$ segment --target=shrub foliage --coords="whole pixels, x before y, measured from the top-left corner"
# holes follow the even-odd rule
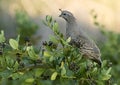
[[[49,38],[51,39],[47,42],[48,41],[43,42],[43,47],[42,45],[41,50],[36,49],[30,42],[31,41],[26,40],[24,45],[19,44],[21,35],[19,36],[15,39],[9,39],[9,43],[4,42],[6,41],[6,40],[4,36],[4,31],[1,31],[0,36],[0,84],[3,85],[17,85],[66,85],[112,85],[111,78],[111,70],[112,68],[107,60],[103,60],[102,67],[100,68],[96,63],[89,60],[84,59],[81,55],[78,48],[69,45],[71,38],[65,39],[63,35],[59,30],[59,26],[57,22],[50,16],[46,16],[46,19],[42,22],[53,31],[54,35]],[[105,44],[105,46],[101,48],[103,56],[111,56],[112,58],[112,53],[110,49],[112,43],[111,41],[110,47]],[[110,54],[105,53],[108,49],[109,47],[109,50]],[[117,60],[113,63],[118,63]],[[103,58],[106,59],[108,58]]]

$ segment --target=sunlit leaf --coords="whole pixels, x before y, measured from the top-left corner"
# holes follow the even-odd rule
[[[4,31],[2,30],[0,34],[0,43],[5,42]]]
[[[71,40],[71,37],[69,37],[66,41],[68,44]]]
[[[64,66],[64,62],[61,62],[61,68],[65,67]]]
[[[111,75],[106,75],[102,77],[102,80],[107,80],[111,78]]]
[[[107,62],[107,60],[104,60],[102,63],[102,67],[106,66]]]
[[[107,70],[106,75],[108,75],[109,74],[112,68],[111,67]]]
[[[38,59],[38,56],[35,52],[32,46],[28,46],[27,49],[29,57],[34,60]]]
[[[18,35],[16,40],[17,40],[18,43],[20,39],[20,35]]]
[[[57,76],[58,73],[56,72],[54,72],[51,77],[51,80],[55,80]]]
[[[92,73],[96,73],[97,71],[97,67],[93,69]]]
[[[44,56],[49,57],[51,56],[50,52],[46,51],[44,52]]]
[[[29,78],[25,80],[25,82],[30,83],[34,82],[35,79],[33,78]]]
[[[66,70],[64,66],[63,66],[61,70],[61,74],[62,76],[66,74]]]
[[[18,49],[18,42],[16,40],[12,39],[10,39],[9,42],[10,46],[14,49]]]
[[[54,22],[53,26],[53,30],[54,32],[58,32],[59,31],[58,28],[58,23]]]

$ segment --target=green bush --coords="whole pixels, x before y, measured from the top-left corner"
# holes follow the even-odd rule
[[[53,20],[51,16],[46,16],[46,21],[45,19],[44,24],[50,28],[53,32],[55,36],[51,36],[49,41],[47,42],[43,42],[43,47],[40,51],[30,44],[26,44],[22,45],[19,44],[20,40],[20,39],[19,35],[16,39],[9,39],[9,43],[5,43],[4,31],[1,31],[0,38],[0,84],[3,85],[29,85],[113,85],[111,81],[111,69],[113,69],[109,66],[109,62],[107,60],[103,60],[102,67],[100,68],[96,63],[89,60],[84,59],[81,55],[78,48],[76,48],[68,44],[70,42],[71,38],[65,39],[62,33],[60,33],[58,23],[54,20]],[[26,42],[29,43],[29,41]],[[105,53],[104,56],[106,56]],[[105,48],[100,48],[103,49]]]
[[[31,20],[25,11],[19,10],[17,10],[16,13],[16,18],[15,16],[16,20],[17,28],[17,32],[20,36],[20,40],[19,43],[22,44],[26,41],[24,40],[29,40],[29,38],[32,42],[33,37],[34,33],[35,34],[38,29],[38,25]],[[34,42],[35,40],[36,39],[33,40]]]
[[[108,61],[109,62],[109,66],[113,67],[112,68],[112,71],[111,72],[112,76],[110,80],[112,84],[113,85],[119,85],[120,83],[120,75],[119,77],[120,70],[120,66],[119,68],[120,64],[120,56],[119,58],[120,54],[120,43],[119,45],[120,41],[120,34],[118,33],[113,32],[111,31],[107,31],[106,32],[105,27],[104,25],[99,23],[97,19],[98,16],[97,15],[93,9],[91,12],[93,17],[95,26],[97,26],[100,30],[102,34],[103,34],[106,39],[104,43],[100,44],[100,48],[102,55],[102,59],[104,59]]]
[[[120,84],[120,75],[119,77],[120,69],[120,44],[119,46],[120,40],[120,34],[119,34],[112,32],[104,32],[106,31],[103,32],[104,34],[107,38],[107,39],[106,43],[101,46],[102,55],[103,59],[105,59],[109,61],[110,63],[111,61],[112,70],[111,74],[112,72],[112,80],[111,78],[112,82],[116,82],[116,83]]]

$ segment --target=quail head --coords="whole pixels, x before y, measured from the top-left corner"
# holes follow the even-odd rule
[[[79,47],[80,52],[82,55],[82,56],[87,58],[88,59],[92,60],[97,63],[101,66],[102,63],[101,58],[101,54],[99,49],[93,40],[88,37],[82,29],[82,27],[81,29],[77,23],[76,19],[72,13],[68,11],[59,9],[61,12],[62,13],[58,16],[64,18],[66,22],[66,36],[67,38],[71,37],[71,39],[70,44],[76,46],[78,49]]]

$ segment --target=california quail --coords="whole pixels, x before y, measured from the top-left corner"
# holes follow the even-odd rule
[[[85,34],[83,30],[80,28],[79,27],[76,21],[76,19],[72,13],[68,11],[64,10],[61,10],[60,8],[61,14],[58,16],[64,18],[66,22],[66,36],[67,38],[71,37],[71,39],[70,44],[76,46],[78,49],[79,47],[80,52],[82,55],[83,56],[91,60],[92,60],[97,63],[101,66],[102,62],[100,57],[101,55],[100,51],[96,44],[95,44],[93,40],[90,39],[87,35],[88,34]]]

